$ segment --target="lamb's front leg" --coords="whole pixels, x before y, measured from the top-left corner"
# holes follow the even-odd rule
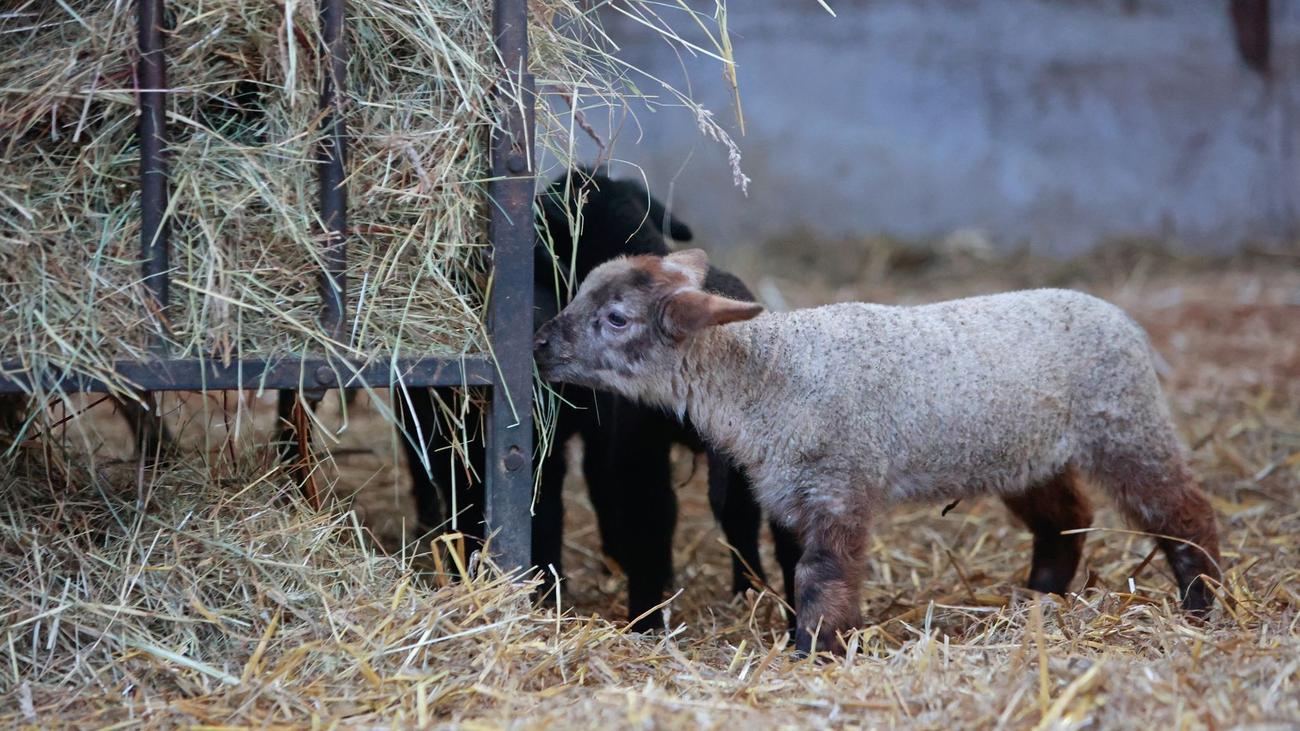
[[[797,599],[796,653],[806,656],[818,650],[829,650],[839,655],[845,649],[838,636],[860,625],[860,588],[864,566],[867,528],[865,524],[854,526],[844,525],[841,517],[811,516],[801,525],[801,539],[804,549],[795,571]]]

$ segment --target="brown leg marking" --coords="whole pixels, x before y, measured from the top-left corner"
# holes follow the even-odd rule
[[[1005,504],[1026,526],[1034,535],[1032,562],[1027,586],[1032,590],[1046,593],[1065,594],[1077,570],[1086,537],[1084,533],[1061,535],[1063,531],[1086,528],[1092,524],[1093,511],[1073,469],[1068,468],[1060,474],[1019,495],[1002,498]]]
[[[801,532],[804,549],[795,569],[796,605],[796,653],[805,657],[813,651],[813,639],[816,634],[816,649],[842,653],[844,648],[837,635],[851,630],[860,624],[860,592],[866,541],[866,528],[850,529],[839,525],[809,521]]]
[[[1172,567],[1179,589],[1184,610],[1202,614],[1207,613],[1215,598],[1202,575],[1216,582],[1221,581],[1218,534],[1213,509],[1180,457],[1172,457],[1158,470],[1132,460],[1116,460],[1103,466],[1098,475],[1099,482],[1111,490],[1128,517],[1140,530],[1160,536],[1156,540]]]

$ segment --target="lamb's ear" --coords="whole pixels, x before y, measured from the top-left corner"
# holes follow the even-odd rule
[[[707,254],[704,250],[696,248],[674,252],[663,257],[665,269],[683,274],[694,287],[698,288],[703,286],[709,267]]]
[[[757,303],[741,301],[707,293],[697,289],[689,288],[677,292],[670,296],[663,309],[663,326],[672,337],[681,338],[708,327],[751,319],[763,311],[763,307]]]

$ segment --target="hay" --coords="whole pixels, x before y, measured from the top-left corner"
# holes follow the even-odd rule
[[[282,356],[325,351],[356,358],[463,354],[484,351],[488,139],[503,117],[490,92],[500,75],[491,40],[491,0],[353,3],[348,14],[350,160],[349,322],[345,342],[332,342],[316,323],[321,243],[314,160],[319,123],[318,92],[323,70],[316,3],[233,0],[173,0],[166,5],[174,30],[167,35],[173,305],[163,325],[174,357]],[[124,0],[31,1],[0,15],[0,338],[0,355],[23,360],[25,371],[109,375],[112,358],[146,358],[151,337],[139,267],[140,226],[134,83],[135,4]],[[539,80],[538,142],[561,167],[573,160],[572,120],[544,100],[560,92],[588,111],[651,96],[637,89],[635,71],[617,59],[595,13],[573,0],[531,1],[532,68]],[[652,19],[648,29],[679,45],[686,42],[646,4],[635,0],[618,7]],[[690,103],[686,97],[664,84],[658,103]],[[702,19],[680,14],[673,21],[692,27]]]
[[[324,335],[314,325],[320,250],[314,159],[321,71],[315,5],[302,2],[287,16],[275,3],[169,2],[176,29],[168,38],[169,117],[175,306],[166,325],[177,356],[292,353]],[[3,247],[6,317],[0,352],[81,364],[114,357],[143,358],[149,345],[138,272],[139,213],[132,68],[135,38],[134,3],[81,3],[76,20],[56,4],[29,4],[19,19],[34,29],[7,33],[4,126],[9,130],[3,176],[8,201]],[[487,97],[494,75],[485,41],[490,16],[481,4],[447,3],[434,18],[382,4],[350,17],[352,124],[350,215],[354,232],[349,277],[360,286],[350,304],[361,306],[352,354],[389,346],[417,354],[477,347],[482,267],[474,253],[481,246],[486,133],[494,125]]]
[[[193,466],[139,473],[127,440],[103,404],[23,447],[23,460],[6,464],[0,501],[0,724],[33,726],[295,726],[493,728],[784,728],[1291,728],[1300,721],[1300,358],[1296,327],[1300,271],[1275,259],[1197,264],[1142,257],[1112,265],[992,264],[885,271],[886,299],[945,296],[953,290],[996,290],[1005,279],[1062,279],[1122,302],[1149,330],[1171,369],[1165,384],[1198,473],[1220,514],[1230,603],[1201,624],[1179,614],[1163,558],[1147,561],[1151,542],[1125,532],[1104,500],[1074,597],[1037,600],[1022,590],[1030,540],[994,501],[965,502],[943,518],[937,505],[897,511],[874,532],[863,607],[869,620],[848,659],[820,665],[790,661],[778,602],[766,592],[729,602],[730,567],[708,508],[702,473],[680,488],[677,593],[668,604],[670,634],[638,636],[621,631],[623,582],[606,574],[579,479],[568,486],[567,573],[558,611],[529,607],[525,588],[476,571],[474,582],[447,582],[457,566],[420,572],[394,519],[410,515],[387,424],[358,405],[336,455],[338,497],[356,496],[357,514],[309,511],[265,460],[246,463],[245,449],[213,449]],[[814,272],[776,282],[795,305],[830,296]],[[89,470],[78,428],[112,437]],[[173,414],[181,438],[202,444],[208,423],[182,424]],[[257,405],[249,432],[270,431],[269,407]],[[371,527],[385,534],[394,552],[380,553],[366,533]],[[171,408],[194,417],[192,398]]]
[[[344,718],[385,708],[395,687],[383,679],[411,678],[411,700],[434,704],[455,685],[438,681],[460,676],[495,646],[528,639],[545,629],[528,616],[526,587],[486,575],[450,590],[420,584],[400,561],[374,555],[353,514],[310,513],[294,502],[294,491],[272,474],[215,482],[206,472],[175,468],[146,483],[142,494],[108,474],[19,472],[5,475],[4,565],[12,572],[3,589],[6,638],[11,641],[4,685],[21,699],[5,723],[80,719],[104,724],[131,719],[161,723],[207,721],[218,715],[305,718],[313,714]],[[225,712],[200,699],[224,694]],[[86,691],[70,696],[57,690],[68,683]],[[101,705],[115,697],[127,701],[116,710]],[[49,480],[70,482],[51,493]]]

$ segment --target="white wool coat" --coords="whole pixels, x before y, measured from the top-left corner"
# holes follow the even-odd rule
[[[848,303],[782,313],[766,313],[752,320],[700,331],[682,344],[679,367],[656,400],[687,418],[749,473],[763,507],[787,524],[826,519],[855,521],[895,502],[914,500],[948,500],[979,494],[1020,493],[1072,466],[1086,475],[1093,463],[1132,464],[1137,472],[1154,474],[1182,457],[1170,416],[1159,385],[1146,334],[1119,308],[1086,294],[1061,290],[1032,290],[909,307]]]

